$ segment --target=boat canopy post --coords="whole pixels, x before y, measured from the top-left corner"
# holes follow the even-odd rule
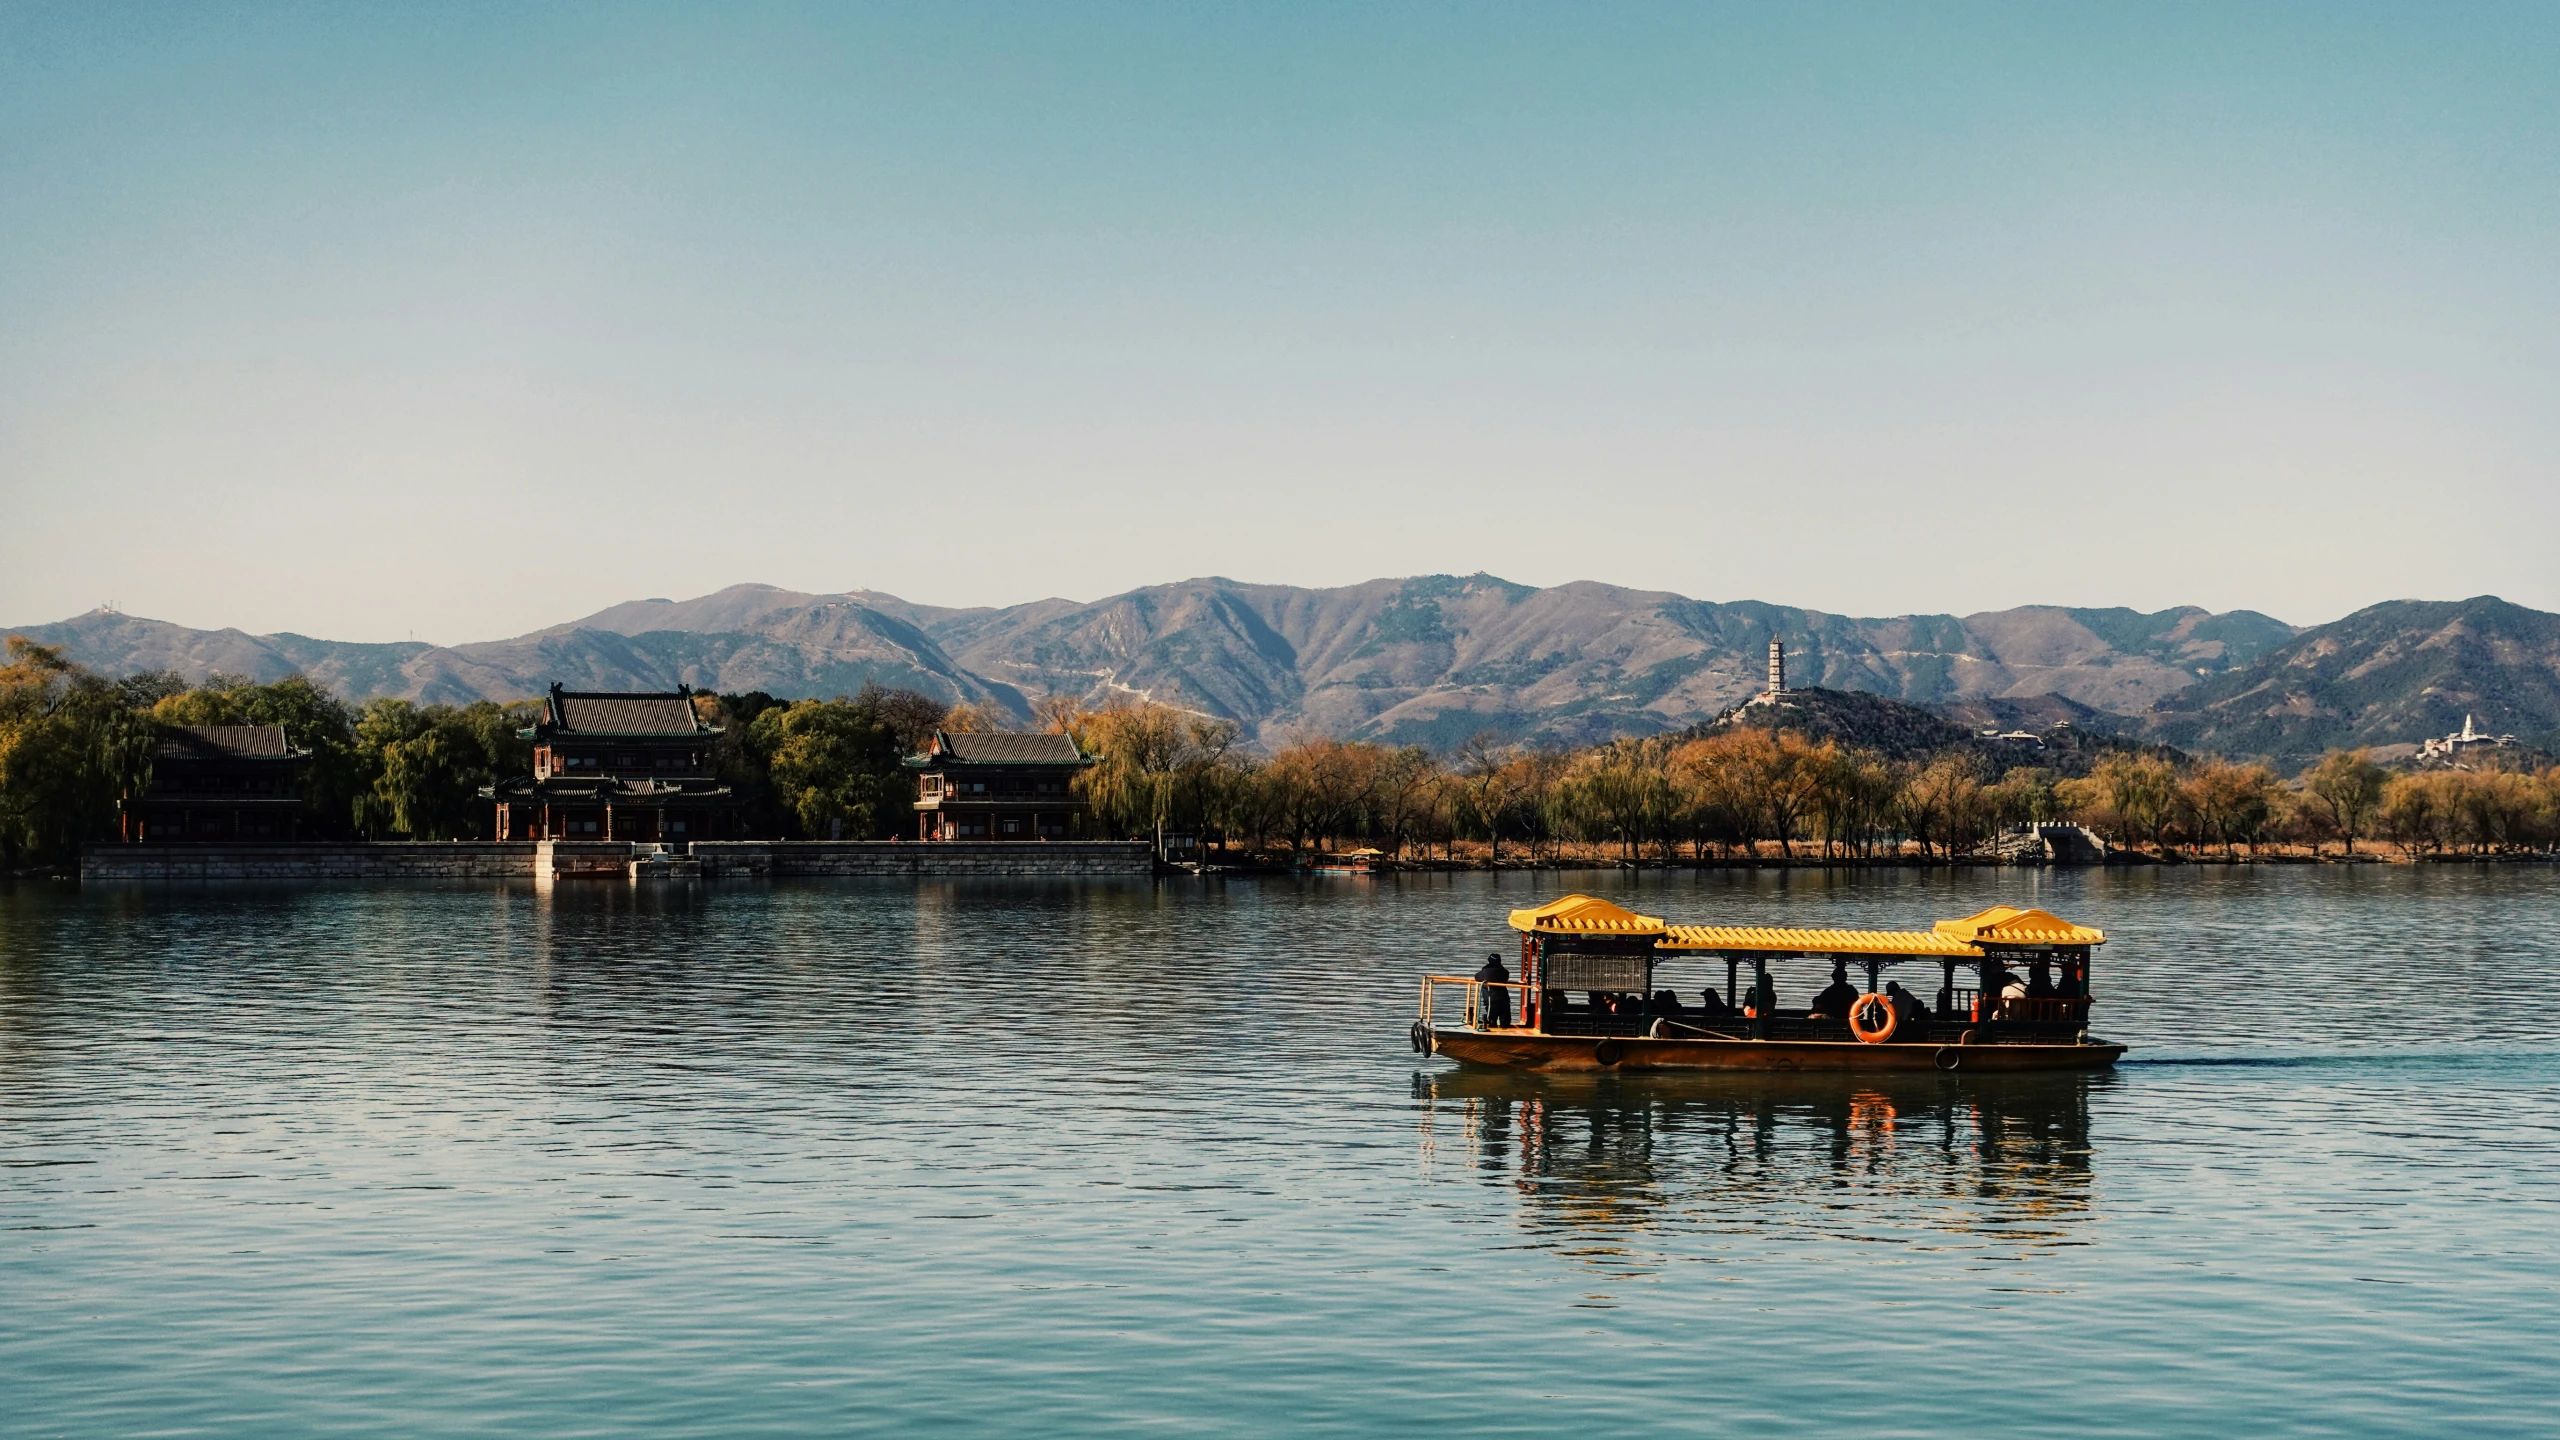
[[[1538,975],[1538,953],[1536,937],[1523,930],[1520,939],[1521,954],[1518,979],[1524,985],[1521,1024],[1533,1030],[1543,1029],[1542,1004],[1544,991]]]

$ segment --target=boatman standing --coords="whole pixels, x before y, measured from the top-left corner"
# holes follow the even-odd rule
[[[1473,978],[1484,985],[1481,1007],[1482,1023],[1490,1027],[1507,1027],[1511,1026],[1509,991],[1506,987],[1511,977],[1497,952],[1488,954],[1486,961]]]

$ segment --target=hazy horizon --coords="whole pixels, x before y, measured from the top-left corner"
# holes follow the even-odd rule
[[[2251,609],[2307,626],[2392,596],[2499,597],[2560,612],[2560,326],[2560,12],[2526,6],[2396,11],[1581,7],[1570,10],[1088,8],[375,10],[13,6],[0,22],[0,617],[45,624],[101,605],[204,629],[450,643],[522,634],[632,599],[759,583],[955,607],[1103,596],[1207,573],[1315,588],[1436,572],[1610,584],[1867,616],[2067,607]]]

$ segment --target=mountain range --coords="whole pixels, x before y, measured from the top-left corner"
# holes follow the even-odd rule
[[[1585,581],[1537,589],[1482,575],[1390,579],[1322,590],[1201,578],[1084,602],[1054,599],[1000,608],[935,608],[871,590],[822,595],[749,584],[686,600],[640,599],[516,638],[458,645],[366,644],[188,628],[107,611],[13,629],[105,674],[169,668],[196,680],[216,671],[265,680],[300,671],[354,700],[386,695],[429,701],[520,698],[548,687],[757,689],[786,698],[846,694],[876,680],[1023,719],[1042,696],[1144,696],[1232,719],[1265,745],[1300,731],[1447,747],[1479,731],[1569,744],[1674,729],[1709,719],[1761,689],[1768,640],[1786,642],[1790,683],[1882,695],[1987,724],[2103,714],[2191,749],[2288,755],[2330,744],[2406,742],[2456,726],[2467,707],[2487,725],[2534,733],[2560,728],[2560,618],[2486,597],[2462,602],[2393,601],[2307,631],[2252,611],[2089,609],[2036,606],[1973,614],[1856,618],[1756,602],[1712,602]]]

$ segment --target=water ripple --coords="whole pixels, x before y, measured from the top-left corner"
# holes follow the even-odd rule
[[[2105,926],[2101,1030],[2138,1047],[2121,1071],[2093,1077],[1518,1077],[1416,1060],[1402,1043],[1417,976],[1502,944],[1501,913],[1557,887],[1518,876],[1234,883],[1036,883],[0,891],[0,1390],[24,1433],[1125,1433],[1533,1433],[1586,1428],[1900,1434],[2400,1433],[2548,1428],[2538,1337],[2559,1330],[2560,1069],[2531,993],[2560,950],[2553,870],[2326,868],[2051,874],[1573,876],[1659,914],[1745,923],[1908,925],[2006,900]]]

